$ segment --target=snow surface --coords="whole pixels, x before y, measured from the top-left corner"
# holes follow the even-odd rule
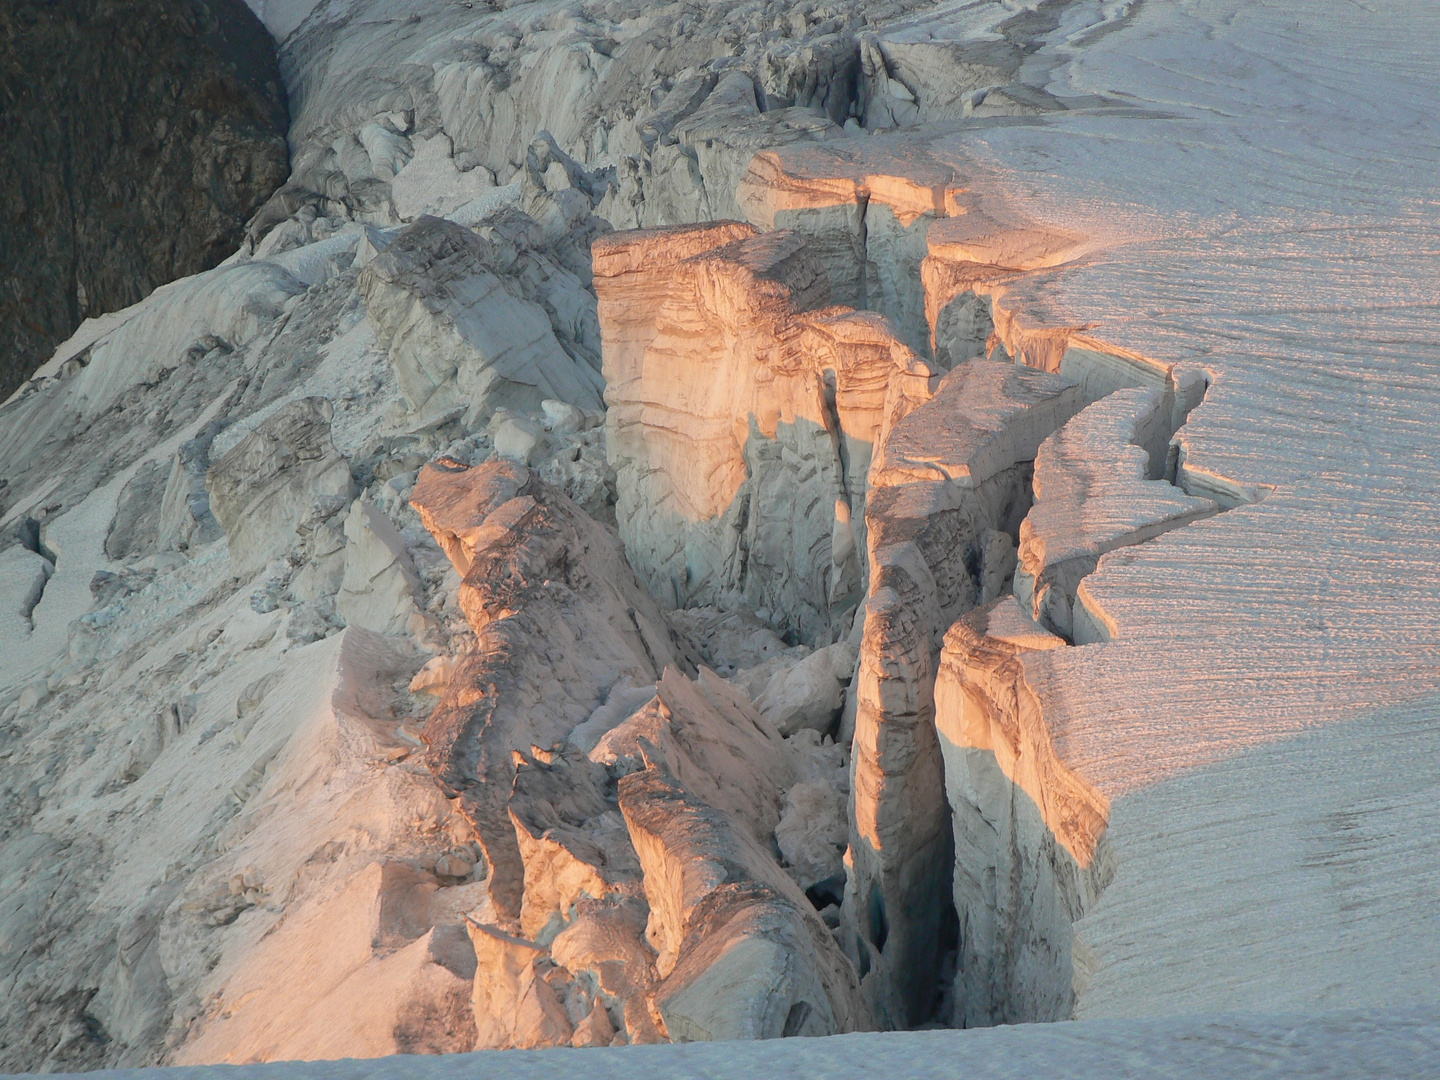
[[[1079,1016],[1434,1002],[1440,961],[1440,862],[1435,844],[1440,777],[1424,766],[1440,751],[1440,491],[1433,466],[1440,401],[1440,121],[1433,107],[1440,11],[1434,4],[1210,3],[1134,5],[1114,32],[1075,51],[1048,85],[1058,96],[1102,94],[1144,106],[1141,115],[1064,115],[958,133],[935,144],[980,191],[1046,223],[1100,239],[1105,249],[1075,265],[1033,276],[1004,301],[1033,325],[1091,325],[1090,334],[1160,360],[1202,363],[1214,384],[1181,433],[1188,469],[1226,479],[1265,498],[1106,557],[1084,587],[1115,624],[1115,642],[1036,654],[1026,663],[1064,763],[1109,799],[1117,877],[1075,930],[1093,953],[1094,972],[1076,1000]]]
[[[301,24],[314,8],[319,4],[320,0],[246,0],[247,4],[270,32],[277,42],[283,42],[288,35]]]
[[[82,1074],[100,1080],[498,1080],[548,1080],[558,1074],[596,1080],[708,1080],[741,1076],[843,1080],[852,1077],[884,1077],[888,1080],[1022,1080],[1046,1075],[1069,1080],[1113,1080],[1120,1077],[1151,1077],[1157,1080],[1213,1080],[1218,1077],[1403,1080],[1440,1075],[1440,1020],[1432,1013],[1404,1011],[1382,1016],[1354,1012],[1312,1016],[1157,1017],[1138,1021],[1095,1021],[955,1031],[844,1035],[826,1038],[523,1052],[485,1052],[438,1057],[400,1056],[369,1060],[119,1070]]]

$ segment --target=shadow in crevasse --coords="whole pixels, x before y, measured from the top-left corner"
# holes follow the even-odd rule
[[[751,413],[745,442],[729,447],[732,494],[725,508],[708,517],[676,512],[685,480],[659,470],[637,470],[634,483],[621,482],[617,516],[630,560],[652,593],[672,608],[705,606],[753,612],[789,643],[821,646],[848,637],[868,579],[865,554],[865,473],[870,463],[871,444],[806,418],[777,424],[768,436]],[[650,454],[663,460],[670,439],[684,469],[693,464],[698,451],[670,432],[649,430],[640,433]]]

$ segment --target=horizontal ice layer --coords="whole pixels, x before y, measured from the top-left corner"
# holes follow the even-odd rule
[[[805,235],[830,278],[834,301],[881,312],[890,319],[898,336],[921,354],[929,351],[921,273],[927,233],[938,220],[967,212],[967,192],[956,169],[930,154],[923,141],[896,139],[874,140],[859,138],[821,144],[798,144],[757,153],[736,188],[736,202],[749,221],[764,229],[792,228]]]
[[[984,870],[1014,866],[1022,898],[1043,864],[1114,868],[1099,899],[1058,883],[1008,926],[1041,929],[1000,1002],[1084,1014],[1426,1000],[1434,967],[1434,787],[1421,767],[1434,756],[1434,580],[1435,250],[1434,12],[1427,8],[1055,5],[1013,12],[950,4],[864,41],[780,39],[799,13],[745,37],[744,73],[708,66],[722,29],[751,22],[744,6],[685,13],[530,4],[488,12],[438,0],[362,0],[328,6],[287,49],[299,171],[318,190],[280,209],[389,222],[429,200],[489,188],[528,166],[540,126],[588,167],[617,165],[612,223],[675,221],[715,213],[748,139],[836,134],[827,96],[849,85],[895,123],[959,106],[953,128],[851,139],[876,154],[896,138],[924,151],[815,209],[824,272],[894,318],[903,338],[946,370],[976,355],[1016,358],[1081,383],[1086,402],[1128,385],[1174,393],[1173,426],[1208,380],[1212,396],[1181,432],[1174,473],[1188,493],[1235,509],[1106,557],[1080,588],[1110,620],[1108,644],[1025,652],[981,669],[1031,703],[1023,725],[989,724],[989,735],[1023,732],[1019,759],[965,745],[966,770],[995,786],[967,804],[1014,828],[976,860],[970,913],[993,912]],[[109,527],[143,504],[153,464],[175,463],[179,503],[194,491],[190,450],[211,414],[236,424],[216,438],[216,460],[295,393],[335,399],[334,443],[385,494],[451,438],[369,449],[396,375],[356,307],[333,238],[300,250],[280,275],[221,296],[201,278],[162,321],[60,359],[55,381],[10,412],[10,464],[7,515],[44,514],[44,545],[56,556],[8,703],[6,877],[16,956],[12,1048],[44,1042],[26,1032],[65,1030],[88,1055],[39,1063],[155,1060],[168,1029],[233,984],[209,1050],[276,1019],[275,1055],[297,1045],[366,1053],[392,1047],[401,999],[341,995],[279,975],[302,950],[265,931],[279,918],[365,989],[375,986],[373,927],[350,908],[329,918],[318,899],[380,859],[456,867],[461,815],[418,781],[397,699],[419,657],[380,682],[357,724],[353,773],[299,741],[271,759],[273,742],[326,701],[265,684],[259,664],[314,674],[302,614],[261,613],[276,581],[233,589],[223,551],[153,563],[159,586],[90,612],[118,629],[66,634],[118,567],[103,558]],[[887,714],[916,733],[935,629],[897,588],[882,607],[895,649],[870,653]],[[987,556],[979,583],[911,483],[886,510],[905,558],[884,560],[893,584],[955,569],[945,586],[994,584]],[[1025,786],[1045,761],[1106,807],[1103,833],[1066,819],[1062,783]],[[925,813],[890,819],[898,837],[949,827],[935,771],[913,793]],[[357,815],[296,813],[290,783],[301,766]],[[336,518],[316,525],[302,552],[309,570],[351,561]],[[850,909],[895,954],[902,920],[870,894]],[[1014,71],[1036,94],[966,85],[1008,72],[1021,35],[1038,43]],[[434,938],[406,944],[403,969],[446,979]],[[1010,619],[985,624],[991,645],[1056,644]],[[846,536],[839,514],[819,516],[818,567]],[[547,157],[551,204],[588,180]],[[974,115],[1010,107],[1050,111],[1008,128]],[[157,957],[166,957],[174,1004],[147,996]],[[298,215],[263,242],[320,238]],[[756,507],[790,510],[792,488],[777,484]],[[583,968],[584,941],[566,940],[554,955]],[[353,257],[368,262],[386,237],[367,231]]]
[[[1111,865],[1101,848],[1109,808],[1105,798],[1067,769],[1057,753],[1039,700],[1023,677],[1023,656],[1066,648],[1063,640],[1035,624],[1012,595],[962,617],[947,632],[935,683],[935,723],[944,764],[947,801],[952,813],[954,846],[953,897],[960,929],[951,1023],[965,1027],[1065,1019],[1073,1013],[1078,957],[1072,921],[1108,883]]]
[[[961,366],[940,380],[933,397],[895,423],[871,474],[876,488],[928,480],[947,480],[970,490],[984,489],[987,482],[1021,462],[1032,462],[1044,440],[1080,409],[1079,387],[1063,378],[1046,378],[1024,366],[979,360]]]
[[[1076,53],[1046,87],[1060,100],[1124,96],[1132,112],[1052,115],[1034,124],[906,131],[775,153],[752,168],[747,211],[758,225],[784,222],[842,250],[846,228],[867,255],[882,242],[898,266],[923,249],[921,280],[938,365],[976,355],[1003,355],[1077,380],[1088,403],[1137,389],[1160,395],[1156,431],[1057,439],[1050,499],[1039,475],[1030,573],[1054,573],[1067,604],[1077,600],[1100,647],[1044,650],[1015,658],[998,697],[1030,695],[1032,755],[1044,752],[1108,809],[1084,843],[1059,819],[1024,816],[1014,798],[1044,806],[1048,789],[973,803],[983,818],[1002,802],[1031,847],[1005,864],[1032,876],[1047,842],[1084,869],[1106,844],[1116,872],[1103,894],[1054,886],[1031,895],[1037,907],[1059,901],[1077,934],[1053,1003],[1059,1016],[1354,1001],[1386,1003],[1424,992],[1420,972],[1435,960],[1423,931],[1436,865],[1418,854],[1433,783],[1398,763],[1431,755],[1440,736],[1427,718],[1437,683],[1434,482],[1428,471],[1437,401],[1435,169],[1440,140],[1421,88],[1433,81],[1433,60],[1416,43],[1436,17],[1415,4],[1381,13],[1313,6],[1301,31],[1268,10],[1229,4],[1198,13],[1137,9],[1103,35],[1075,30]],[[910,156],[920,188],[937,176],[964,195],[910,207],[902,228],[919,243],[894,244],[866,231],[877,197],[855,161],[872,161]],[[1006,993],[1023,1002],[1049,973],[1033,969]],[[1022,758],[988,776],[1021,791]],[[1184,800],[1211,806],[1197,830]],[[1212,521],[1191,521],[1216,505],[1234,510]],[[886,304],[861,275],[867,303]]]

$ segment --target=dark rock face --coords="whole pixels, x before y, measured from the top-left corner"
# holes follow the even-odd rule
[[[0,270],[0,400],[9,395],[84,318],[133,304],[162,283],[212,267],[238,247],[245,222],[286,178],[288,113],[273,41],[242,0],[8,0],[0,6]]]

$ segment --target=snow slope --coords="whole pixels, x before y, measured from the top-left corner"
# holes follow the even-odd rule
[[[1091,324],[1090,334],[1153,358],[1204,364],[1213,385],[1180,434],[1186,471],[1254,495],[1257,501],[1106,557],[1084,587],[1112,627],[1113,642],[1034,654],[1026,664],[1063,762],[1108,799],[1116,877],[1075,930],[1093,953],[1088,984],[1076,994],[1078,1016],[1137,1015],[1158,1011],[1398,1005],[1434,996],[1440,953],[1434,771],[1420,765],[1440,751],[1440,533],[1433,462],[1440,395],[1440,124],[1431,105],[1440,14],[1431,4],[1136,4],[1121,29],[1075,50],[1049,83],[1056,94],[1105,94],[1144,107],[1142,116],[1046,116],[1035,123],[961,132],[934,145],[982,191],[1043,222],[1100,239],[1105,248],[1077,265],[1030,277],[1003,301],[1034,325]]]
[[[708,1080],[719,1076],[756,1075],[779,1078],[825,1077],[834,1080],[882,1075],[898,1080],[1006,1080],[1053,1074],[1071,1080],[1108,1080],[1118,1076],[1174,1080],[1207,1080],[1220,1076],[1243,1076],[1260,1080],[1370,1080],[1418,1080],[1440,1071],[1440,1022],[1430,1013],[1401,1010],[1384,1016],[1356,1012],[1298,1016],[1155,1017],[1136,1021],[1088,1021],[1059,1025],[1026,1025],[959,1032],[931,1031],[897,1034],[863,1034],[754,1043],[699,1043],[675,1046],[453,1055],[440,1059],[402,1056],[378,1060],[111,1071],[86,1075],[123,1080],[433,1080],[509,1078],[542,1080],[559,1072],[602,1080]]]

